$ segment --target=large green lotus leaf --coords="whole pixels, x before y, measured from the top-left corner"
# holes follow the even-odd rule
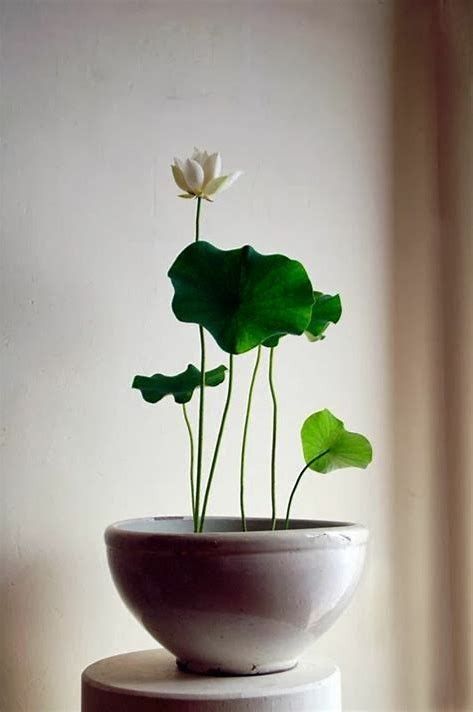
[[[309,324],[314,300],[311,284],[304,267],[298,262],[281,255],[262,255],[249,246],[226,251],[221,250],[206,242],[200,241],[190,245],[179,255],[169,271],[169,275],[175,290],[172,306],[176,317],[181,321],[200,324],[209,331],[223,350],[235,354],[243,353],[259,345],[272,336],[286,334],[302,334]]]
[[[305,331],[307,338],[311,341],[323,340],[325,337],[324,333],[331,322],[334,324],[338,322],[341,316],[342,310],[341,300],[339,295],[330,295],[319,292],[314,292],[314,301],[310,323]]]
[[[360,434],[347,431],[342,421],[337,419],[329,410],[325,409],[309,416],[305,421],[301,430],[301,435],[304,457],[306,462],[312,470],[322,473],[327,473],[333,470],[348,467],[366,468],[372,460],[372,448],[367,438]]]
[[[150,403],[155,403],[159,401],[167,395],[172,395],[177,403],[183,404],[191,400],[194,390],[200,386],[201,372],[193,365],[189,364],[185,371],[175,376],[168,376],[161,374],[156,374],[150,377],[136,375],[133,381],[132,387],[141,391],[142,396],[144,400]],[[223,382],[225,378],[226,367],[221,365],[216,368],[205,373],[205,386],[216,386]]]

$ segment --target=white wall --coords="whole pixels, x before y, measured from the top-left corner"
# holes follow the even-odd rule
[[[342,668],[346,710],[394,711],[396,677],[390,570],[390,474],[388,426],[387,290],[390,63],[390,5],[377,2],[268,2],[27,2],[10,0],[2,8],[3,112],[2,145],[4,253],[3,264],[3,547],[4,678],[0,690],[2,712],[72,712],[78,709],[80,670],[93,659],[154,644],[124,608],[114,590],[107,570],[101,533],[107,523],[125,517],[183,512],[188,508],[186,442],[179,411],[169,402],[149,407],[128,387],[134,373],[172,372],[199,358],[195,329],[174,321],[170,309],[171,288],[165,273],[177,253],[192,239],[193,203],[178,200],[168,165],[174,154],[185,155],[195,144],[222,152],[227,169],[245,169],[245,177],[212,205],[204,204],[203,234],[224,248],[250,243],[263,252],[281,251],[304,261],[318,289],[342,292],[344,318],[321,345],[288,338],[279,351],[277,377],[280,399],[280,500],[283,504],[302,460],[297,430],[309,412],[328,406],[350,426],[372,437],[376,460],[368,472],[345,470],[325,478],[308,476],[294,508],[297,515],[362,521],[373,531],[367,575],[349,611],[313,649],[312,655],[330,655]],[[238,389],[210,511],[238,513],[237,464],[243,401],[254,353],[237,360]],[[251,433],[249,481],[250,513],[268,514],[270,410],[266,384],[260,383]],[[222,391],[209,394],[214,427],[221,403]],[[212,348],[213,365],[222,357]]]

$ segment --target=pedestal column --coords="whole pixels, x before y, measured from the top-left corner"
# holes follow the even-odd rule
[[[150,650],[123,654],[102,660],[89,666],[82,675],[82,712],[341,712],[341,690],[340,673],[337,667],[331,663],[301,662],[293,670],[274,674],[238,677],[212,677],[195,675],[178,671],[173,657],[165,650]]]

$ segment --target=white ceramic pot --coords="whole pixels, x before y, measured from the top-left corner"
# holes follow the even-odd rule
[[[105,535],[109,564],[116,587],[126,605],[155,639],[176,656],[181,669],[210,674],[257,674],[291,669],[311,643],[331,626],[348,604],[356,588],[363,568],[368,532],[364,526],[347,523],[304,520],[292,520],[290,530],[269,531],[269,520],[248,518],[248,532],[241,532],[238,518],[207,518],[205,534],[192,533],[192,519],[185,517],[161,517],[129,520],[108,526]]]

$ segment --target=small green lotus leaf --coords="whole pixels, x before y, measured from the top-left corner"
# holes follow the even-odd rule
[[[302,334],[309,324],[314,300],[310,281],[304,268],[301,264],[282,255],[262,255],[249,246],[231,250],[220,250],[207,242],[201,241],[190,245],[179,255],[169,271],[169,275],[175,290],[172,306],[176,317],[181,321],[199,324],[207,329],[225,352],[236,354],[243,353],[261,344],[274,335],[293,334]]]
[[[341,300],[339,295],[330,295],[319,292],[314,292],[314,304],[312,310],[312,314],[310,322],[305,332],[307,338],[311,341],[323,340],[325,337],[324,333],[331,322],[334,324],[338,322],[341,316],[342,310]]]
[[[174,376],[168,376],[161,374],[156,374],[150,377],[136,375],[133,381],[132,387],[141,391],[142,396],[144,400],[150,403],[155,403],[159,401],[167,395],[172,395],[176,403],[184,404],[191,400],[194,390],[200,386],[201,371],[193,365],[189,364],[185,371]],[[205,386],[216,386],[222,383],[225,378],[226,367],[221,365],[214,369],[207,371],[205,375]]]
[[[324,409],[309,416],[305,421],[301,430],[301,435],[304,458],[310,469],[322,473],[327,473],[333,470],[348,467],[366,468],[372,460],[372,448],[367,438],[360,434],[347,431],[342,421],[338,419],[328,410]]]

